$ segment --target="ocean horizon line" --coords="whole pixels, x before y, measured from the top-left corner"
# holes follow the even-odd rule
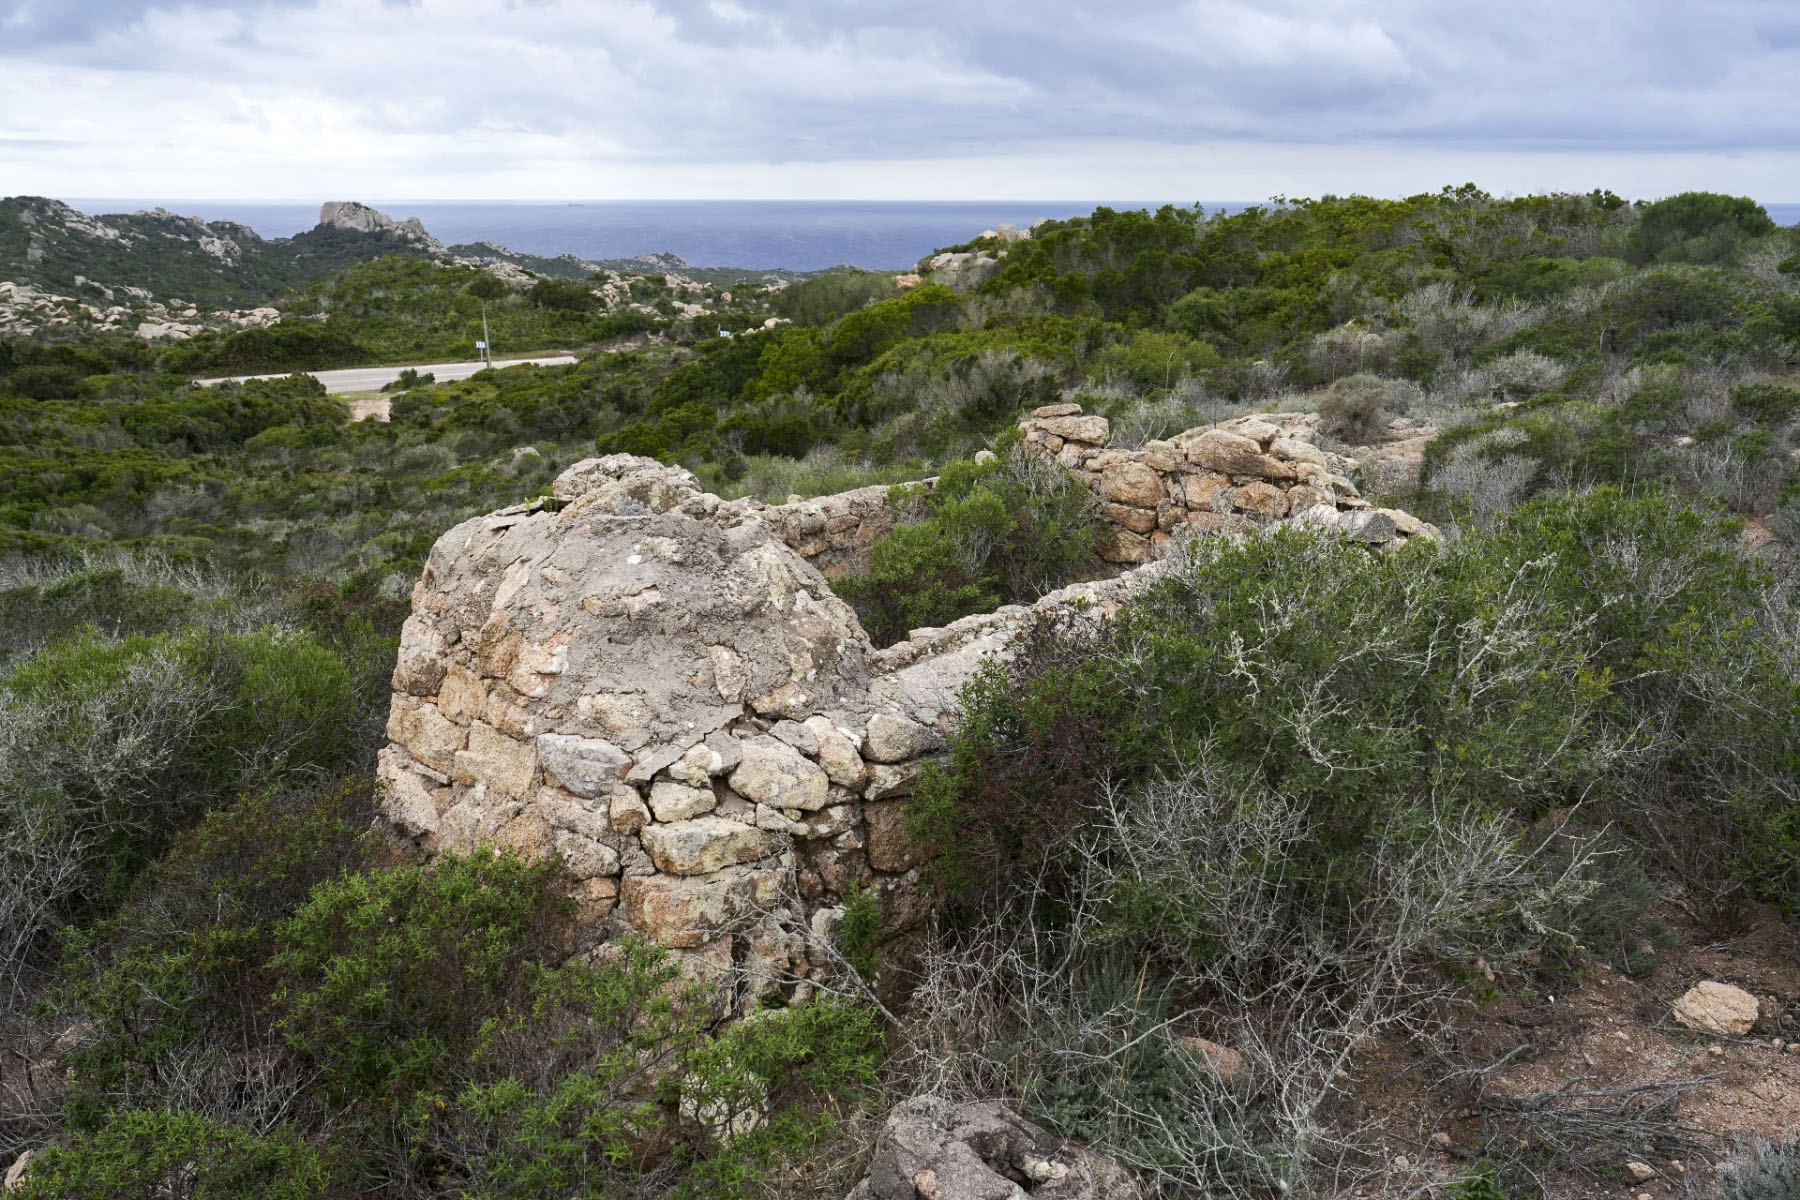
[[[968,242],[984,230],[1008,224],[1025,229],[1041,219],[1084,217],[1102,206],[1120,210],[1197,207],[1208,213],[1235,212],[1276,201],[1212,200],[1176,201],[1098,199],[965,201],[845,200],[404,200],[338,196],[361,201],[397,219],[415,217],[445,246],[492,242],[519,253],[549,258],[570,254],[587,261],[624,260],[671,252],[694,268],[813,271],[848,265],[873,270],[905,270],[936,250]],[[78,210],[94,216],[159,208],[208,221],[236,221],[268,239],[289,237],[315,227],[322,200],[280,201],[178,199],[147,197],[76,197],[62,199]],[[1770,216],[1783,226],[1800,222],[1800,203],[1767,203]]]

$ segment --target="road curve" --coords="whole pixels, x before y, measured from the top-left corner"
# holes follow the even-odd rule
[[[388,366],[201,379],[193,380],[198,385],[209,386],[224,382],[242,382],[259,379],[283,378],[292,374],[308,374],[318,379],[331,394],[377,390],[398,379],[402,371],[410,369],[423,374],[429,373],[439,383],[467,379],[488,366],[483,361],[453,363],[423,364],[410,367]],[[527,364],[548,366],[570,364],[577,361],[574,355],[564,355],[502,360],[495,363],[495,369]]]

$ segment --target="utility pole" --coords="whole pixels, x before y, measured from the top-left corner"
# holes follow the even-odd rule
[[[488,323],[487,304],[484,300],[482,308],[483,330],[483,339],[481,343],[481,348],[483,352],[483,359],[487,367],[492,368],[491,340]]]

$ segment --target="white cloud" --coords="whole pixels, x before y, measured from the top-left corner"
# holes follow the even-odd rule
[[[789,195],[1254,197],[1330,190],[1399,193],[1471,178],[1497,189],[1609,186],[1636,194],[1725,185],[1772,199],[1800,196],[1800,138],[1787,114],[1789,82],[1800,77],[1800,19],[1790,5],[1743,0],[1517,0],[1510,6],[1425,0],[1046,0],[1029,10],[997,0],[923,0],[906,7],[863,0],[327,0],[246,4],[20,0],[6,18],[20,34],[0,43],[0,186],[9,191],[185,197],[367,195],[543,197]]]

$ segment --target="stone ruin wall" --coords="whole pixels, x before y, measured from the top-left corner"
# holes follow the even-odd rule
[[[1107,448],[1111,428],[1105,417],[1083,415],[1079,404],[1060,404],[1037,409],[1019,426],[1026,447],[1055,459],[1094,490],[1111,535],[1100,550],[1104,560],[1124,568],[1163,558],[1176,539],[1191,533],[1235,532],[1293,517],[1339,528],[1355,539],[1376,545],[1436,533],[1436,529],[1397,509],[1378,508],[1362,497],[1351,479],[1358,461],[1318,447],[1318,417],[1309,413],[1275,413],[1235,419],[1147,443],[1140,449]],[[871,486],[831,496],[762,507],[758,511],[782,539],[830,579],[867,571],[872,545],[897,525],[900,516],[887,502],[888,487]]]
[[[552,501],[515,506],[456,525],[433,546],[403,631],[380,775],[386,819],[422,858],[492,846],[531,856],[559,855],[574,886],[580,921],[592,944],[633,929],[729,980],[735,1006],[804,998],[829,955],[822,949],[848,889],[866,883],[879,894],[888,937],[918,928],[926,914],[921,851],[904,836],[902,810],[925,765],[942,757],[962,686],[982,662],[1003,656],[1033,613],[1098,621],[1150,581],[1185,531],[1229,531],[1294,515],[1375,544],[1435,533],[1405,514],[1372,508],[1312,442],[1268,421],[1242,421],[1129,451],[1105,449],[1106,422],[1067,405],[1040,409],[1022,425],[1027,452],[1050,454],[1093,486],[1114,529],[1105,554],[1123,573],[962,620],[878,652],[826,579],[866,566],[870,545],[898,519],[880,487],[778,506],[707,495],[689,472],[625,454],[583,461],[557,478]]]

